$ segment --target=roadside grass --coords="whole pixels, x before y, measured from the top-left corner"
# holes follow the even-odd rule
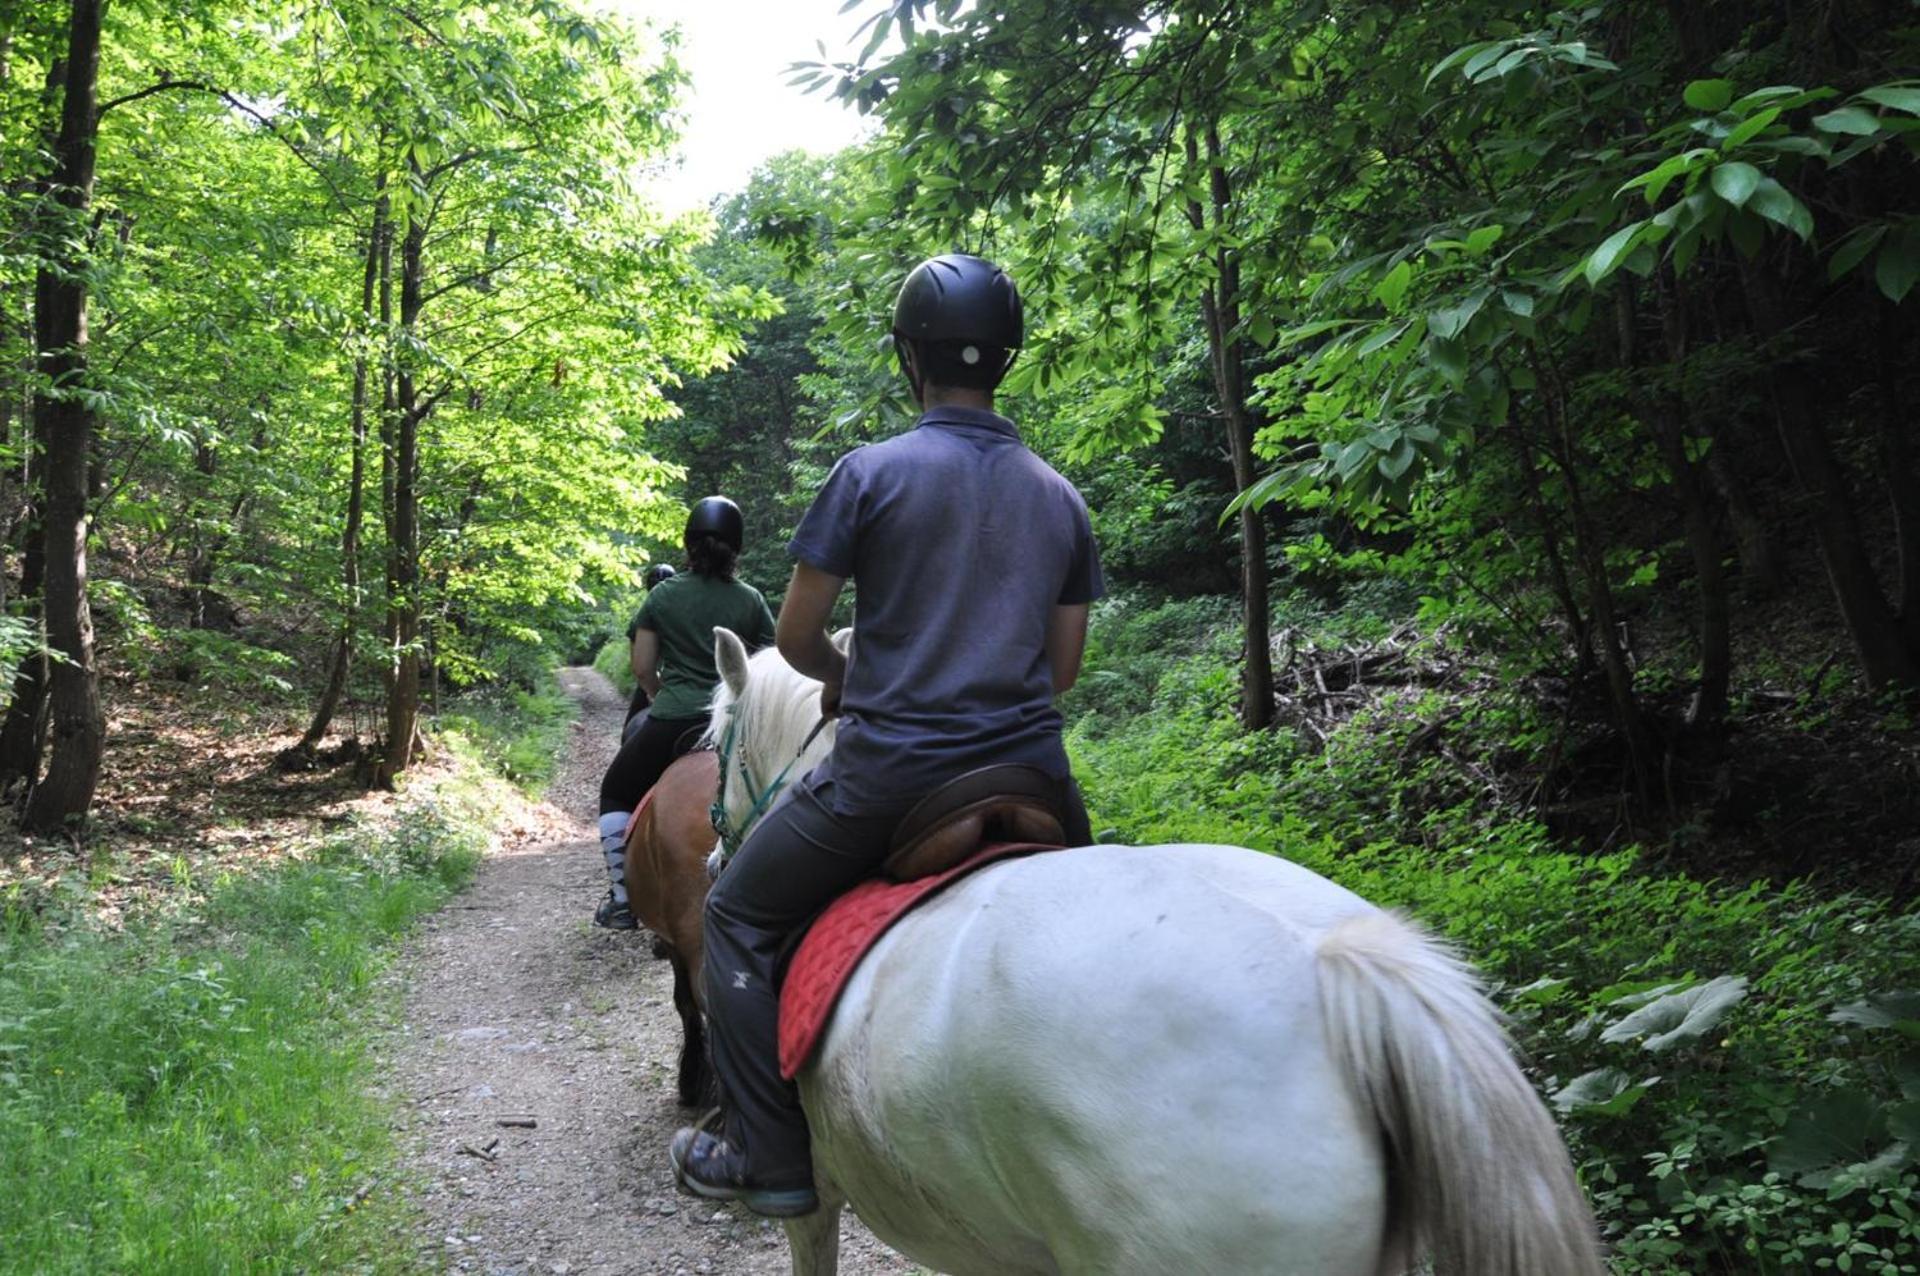
[[[527,697],[491,713],[440,720],[454,758],[452,773],[419,784],[388,818],[339,834],[271,867],[193,882],[115,930],[88,910],[85,882],[67,883],[57,896],[0,898],[0,1271],[12,1273],[356,1271],[382,1273],[417,1269],[413,1253],[390,1242],[409,1212],[393,1180],[389,1111],[369,1090],[376,1074],[371,1031],[393,1007],[396,985],[381,979],[409,926],[467,884],[483,855],[491,824],[516,799],[477,760],[487,758],[522,782],[552,770],[532,764],[529,750],[553,738],[566,719],[542,697]]]
[[[604,644],[596,654],[592,667],[610,680],[623,696],[631,697],[637,681],[632,671],[630,657],[630,645],[623,636],[615,636]]]
[[[549,671],[533,691],[516,687],[488,688],[461,697],[446,708],[435,721],[443,732],[451,732],[455,742],[469,745],[488,768],[515,784],[529,797],[538,797],[550,782],[568,730],[575,716],[575,707]]]

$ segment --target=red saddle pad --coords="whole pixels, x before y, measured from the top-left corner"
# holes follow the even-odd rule
[[[861,884],[832,903],[811,925],[789,965],[781,991],[779,1013],[779,1058],[782,1077],[792,1080],[809,1059],[850,976],[873,944],[908,911],[956,880],[999,860],[1060,848],[1044,844],[1008,843],[988,846],[946,872],[900,884],[877,878]]]

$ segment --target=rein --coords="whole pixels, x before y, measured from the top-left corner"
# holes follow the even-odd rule
[[[727,812],[725,800],[728,771],[732,763],[740,717],[736,713],[729,722],[719,745],[720,782],[710,812],[710,822],[721,843],[723,864],[731,859],[753,826],[770,808],[787,784],[790,773],[831,720],[823,714],[803,741],[795,755],[766,788],[756,795],[740,828],[734,831]],[[743,758],[739,769],[742,777],[751,787],[752,778]]]

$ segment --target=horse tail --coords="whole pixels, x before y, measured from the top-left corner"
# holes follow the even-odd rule
[[[1472,969],[1447,946],[1390,913],[1372,912],[1341,920],[1322,939],[1316,952],[1323,1014],[1331,1049],[1384,1131],[1392,1167],[1392,1209],[1385,1252],[1391,1261],[1429,1252],[1435,1276],[1605,1276],[1593,1218],[1554,1123],[1514,1060],[1505,1030]]]

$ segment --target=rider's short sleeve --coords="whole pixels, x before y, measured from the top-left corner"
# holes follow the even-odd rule
[[[846,455],[837,463],[798,526],[788,546],[791,556],[830,575],[844,579],[853,576],[863,502],[863,487],[860,451]]]
[[[1078,500],[1076,492],[1075,507],[1076,519],[1073,531],[1073,553],[1066,578],[1057,601],[1057,605],[1077,605],[1091,603],[1104,595],[1104,584],[1097,546],[1083,501]]]

